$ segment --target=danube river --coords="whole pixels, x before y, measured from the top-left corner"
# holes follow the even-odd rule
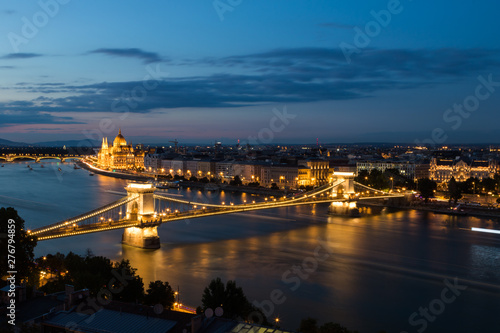
[[[200,305],[203,288],[215,277],[236,280],[251,301],[264,304],[272,319],[278,315],[284,328],[297,329],[301,318],[314,317],[320,322],[333,321],[363,333],[376,332],[383,329],[389,332],[499,332],[500,325],[500,235],[471,232],[470,227],[500,229],[498,221],[468,217],[455,217],[415,211],[386,212],[362,218],[347,218],[327,216],[327,205],[315,205],[213,217],[164,224],[158,229],[162,244],[161,250],[143,250],[121,245],[121,230],[40,242],[36,249],[37,257],[49,253],[72,251],[83,255],[89,247],[94,254],[106,256],[114,260],[129,259],[146,285],[153,280],[163,280],[180,289],[181,302],[193,306]],[[74,170],[69,163],[44,162],[44,169],[39,163],[7,163],[0,170],[0,206],[14,206],[25,220],[28,228],[43,226],[90,210],[116,200],[125,192],[126,181],[96,175],[92,177],[84,169]],[[252,198],[238,193],[211,193],[204,196],[214,202],[236,202]],[[198,190],[169,190],[170,194],[182,196],[203,196]]]

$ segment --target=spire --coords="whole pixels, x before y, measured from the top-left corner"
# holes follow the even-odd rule
[[[119,128],[119,133],[117,134],[121,135],[121,128]]]

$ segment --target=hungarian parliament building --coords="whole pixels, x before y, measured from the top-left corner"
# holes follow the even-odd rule
[[[102,145],[98,153],[98,159],[97,163],[99,167],[105,169],[118,170],[131,169],[142,170],[144,167],[144,156],[145,154],[143,150],[135,149],[132,144],[127,144],[127,142],[120,131],[114,140],[112,147],[108,146],[107,138],[103,138]]]

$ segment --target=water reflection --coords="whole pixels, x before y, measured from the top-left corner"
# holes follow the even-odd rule
[[[138,249],[121,245],[121,230],[41,242],[36,249],[37,256],[49,253],[74,251],[83,254],[88,247],[97,255],[104,255],[114,260],[129,259],[146,285],[155,280],[168,281],[173,287],[180,286],[182,299],[189,305],[200,305],[203,289],[212,278],[236,279],[251,299],[258,301],[268,300],[273,289],[282,289],[287,301],[276,307],[285,328],[296,329],[301,318],[308,316],[316,317],[320,322],[339,321],[347,327],[365,332],[381,330],[402,332],[408,324],[408,316],[439,295],[444,277],[457,277],[491,285],[500,285],[500,242],[497,236],[471,232],[469,227],[498,228],[498,220],[459,216],[453,217],[426,212],[382,210],[374,215],[353,219],[327,215],[328,205],[316,205],[284,208],[191,220],[189,224],[183,221],[165,224],[157,228],[163,247],[156,251]],[[31,228],[55,222],[96,208],[119,198],[127,181],[96,175],[90,178],[85,170],[71,170],[71,165],[46,162],[48,167],[29,170],[25,164],[7,164],[0,172],[0,179],[4,190],[0,202],[13,205]],[[472,286],[426,332],[457,332],[490,331],[496,324],[499,307],[497,289],[478,289]],[[283,281],[283,275],[312,256],[320,243],[325,242],[332,253],[326,260],[319,262],[315,271],[300,279],[300,286],[292,291],[293,284]],[[167,194],[191,196],[193,201],[238,202],[253,200],[256,196],[225,192],[202,192],[197,189],[170,189]]]

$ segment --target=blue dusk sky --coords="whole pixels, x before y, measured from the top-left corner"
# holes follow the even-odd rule
[[[254,137],[261,143],[315,143],[317,138],[323,143],[382,142],[406,143],[427,142],[440,144],[463,143],[500,143],[500,19],[500,3],[492,0],[474,1],[361,0],[357,1],[323,0],[264,0],[144,1],[48,0],[32,1],[2,0],[0,8],[0,138],[25,142],[108,137],[112,140],[120,127],[125,137],[135,143],[157,143],[177,139],[182,143],[205,143],[221,140],[227,144]]]

